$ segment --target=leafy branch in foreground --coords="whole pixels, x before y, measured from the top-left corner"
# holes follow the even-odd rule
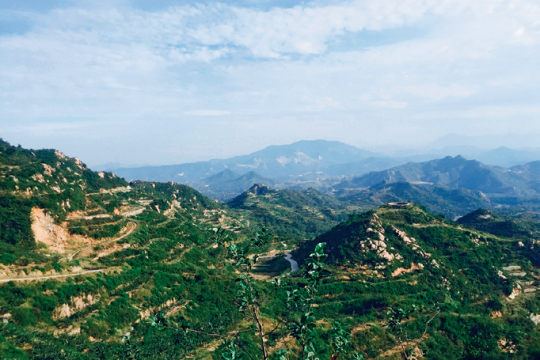
[[[416,351],[416,347],[424,338],[426,336],[429,324],[439,315],[440,311],[437,307],[435,312],[428,315],[427,320],[425,320],[425,327],[421,337],[415,340],[412,340],[404,328],[404,323],[414,316],[421,316],[424,309],[420,308],[413,304],[411,309],[407,310],[400,308],[389,308],[387,313],[388,317],[387,323],[386,325],[395,335],[396,342],[400,348],[402,354],[405,359],[410,359],[414,358],[414,352]],[[407,350],[408,345],[413,345],[412,353]]]
[[[247,245],[242,246],[231,242],[227,248],[230,259],[240,274],[238,280],[237,300],[240,311],[247,315],[254,326],[248,330],[254,330],[259,340],[263,360],[269,359],[270,355],[266,337],[278,329],[284,321],[280,321],[271,331],[266,329],[260,313],[261,304],[260,300],[261,296],[251,272],[261,255],[262,248],[268,241],[269,235],[264,227],[261,232],[256,233]],[[287,292],[287,308],[292,312],[297,314],[296,319],[289,327],[292,336],[296,339],[301,351],[300,357],[304,360],[316,360],[316,349],[314,344],[316,323],[313,312],[314,302],[318,287],[322,279],[328,273],[323,264],[327,256],[324,252],[325,243],[319,243],[313,252],[307,260],[304,274],[307,284],[302,288],[290,288]],[[235,333],[236,341],[229,342],[223,356],[226,360],[239,359],[238,346],[252,359],[255,359],[254,355],[249,353],[244,347],[238,336],[243,330]],[[215,242],[220,246],[226,246],[226,234],[221,228],[213,228]],[[287,349],[280,349],[275,355],[281,360],[286,360]],[[272,282],[277,286],[281,286],[279,280]]]
[[[315,317],[313,313],[314,303],[317,288],[321,281],[327,272],[324,266],[324,262],[328,255],[324,253],[324,248],[327,243],[318,243],[314,251],[306,261],[306,267],[304,277],[307,281],[307,285],[302,289],[295,289],[287,291],[287,305],[290,310],[296,310],[301,314],[299,319],[289,327],[292,333],[301,347],[301,360],[316,360],[316,350],[314,344],[315,335],[314,331],[316,327]]]
[[[349,355],[349,358],[353,360],[362,360],[363,356],[359,353],[355,352],[351,354],[349,353],[352,347],[350,341],[350,331],[344,328],[338,321],[334,322],[332,330],[330,332],[332,343],[334,350],[331,360],[335,360],[339,359],[341,355]]]
[[[260,342],[260,346],[262,353],[262,359],[267,360],[269,357],[268,347],[266,343],[266,336],[275,331],[279,327],[279,323],[272,331],[266,331],[260,312],[260,293],[251,274],[253,267],[260,258],[263,246],[268,242],[269,235],[266,229],[263,228],[261,232],[257,232],[247,245],[243,246],[231,242],[227,248],[230,259],[240,274],[237,280],[238,285],[237,294],[237,298],[239,310],[247,316],[255,327],[255,331]],[[226,360],[233,359],[239,359],[236,346],[244,348],[238,336],[242,331],[235,333],[236,342],[230,342],[223,356]],[[218,246],[226,246],[227,235],[221,228],[214,228],[215,240]],[[242,349],[252,360],[255,357],[246,350]],[[254,330],[250,328],[246,331]]]

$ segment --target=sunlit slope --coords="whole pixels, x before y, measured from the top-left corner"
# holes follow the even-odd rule
[[[277,234],[284,234],[293,236],[297,238],[311,238],[320,234],[346,218],[348,213],[358,210],[358,207],[354,207],[323,194],[314,189],[302,190],[274,190],[262,184],[257,184],[231,201],[227,205],[244,213],[246,217],[268,228]]]
[[[539,302],[537,290],[540,278],[538,253],[540,244],[537,240],[510,239],[471,229],[464,229],[454,223],[448,222],[418,206],[409,205],[402,208],[388,206],[351,217],[297,251],[295,255],[299,260],[305,259],[317,243],[326,241],[330,274],[321,290],[316,315],[328,318],[353,318],[355,341],[369,358],[401,358],[389,356],[400,352],[393,337],[385,327],[389,308],[413,311],[404,326],[411,341],[427,359],[488,359],[531,358],[531,353],[538,354],[538,332],[534,321],[538,322]]]

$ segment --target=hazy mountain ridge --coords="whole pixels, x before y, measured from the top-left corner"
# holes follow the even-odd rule
[[[537,195],[534,185],[540,181],[538,170],[539,165],[535,162],[507,169],[483,164],[475,160],[468,160],[460,156],[452,157],[448,156],[442,159],[428,161],[421,163],[410,163],[382,171],[354,177],[334,186],[336,190],[351,188],[368,188],[381,183],[408,182],[414,184],[444,185],[453,188],[465,188],[470,190],[481,191],[487,194],[497,194],[521,196]]]
[[[274,188],[280,182],[261,176],[253,171],[240,175],[229,169],[223,171],[208,178],[199,181],[189,182],[188,184],[210,198],[225,202],[237,196],[257,183],[264,183]]]
[[[495,206],[485,195],[480,192],[461,188],[459,189],[453,189],[443,185],[416,184],[405,182],[396,182],[394,183],[380,183],[369,188],[365,189],[355,189],[343,190],[335,192],[334,196],[341,200],[359,206],[364,207],[374,208],[390,202],[415,202],[424,206],[431,212],[444,215],[451,219],[465,214],[481,207],[487,207],[491,208]]]
[[[370,167],[390,165],[400,161],[395,159],[370,157],[358,162],[332,165],[323,171],[306,173],[280,180],[265,177],[253,171],[242,174],[226,169],[205,179],[187,183],[211,198],[226,201],[240,194],[255,184],[262,183],[273,188],[303,190],[312,187],[363,209],[376,207],[392,201],[413,201],[423,205],[435,213],[442,213],[451,218],[457,217],[481,207],[492,209],[501,208],[517,211],[518,207],[525,204],[528,209],[540,209],[540,161],[515,166],[509,169],[484,164],[476,160],[470,160],[458,155],[416,163],[411,162],[380,171],[373,171],[364,175],[354,176],[324,177],[331,173],[351,173],[350,169],[368,169],[363,166],[368,162]],[[272,147],[270,152],[274,156],[281,152],[281,147]],[[314,147],[319,143],[306,142]],[[294,150],[291,144],[287,151]]]
[[[271,146],[248,155],[237,156],[227,159],[216,159],[204,162],[174,165],[114,169],[115,173],[129,180],[147,180],[185,182],[201,180],[228,169],[239,174],[255,171],[262,176],[274,179],[286,180],[291,177],[295,177],[308,173],[317,173],[324,174],[326,168],[342,164],[352,163],[351,167],[358,167],[370,170],[379,169],[390,161],[387,157],[336,141],[314,140],[316,141],[300,141],[289,145]],[[378,164],[379,157],[383,165]],[[365,160],[365,164],[361,163]]]
[[[409,182],[415,185],[433,185],[439,188],[443,186],[455,189],[463,188],[488,194],[492,197],[504,197],[498,201],[502,204],[517,203],[508,196],[526,197],[536,196],[540,187],[540,177],[534,161],[524,164],[524,160],[538,159],[540,152],[510,149],[503,147],[491,150],[485,150],[470,146],[447,147],[422,154],[403,152],[401,157],[391,157],[380,155],[338,142],[318,140],[297,142],[289,145],[271,146],[251,154],[226,159],[186,164],[125,169],[115,169],[117,174],[129,180],[140,179],[148,181],[173,181],[191,186],[213,199],[228,201],[257,183],[263,183],[278,189],[286,188],[304,190],[312,187],[324,192],[373,187],[379,183]],[[522,163],[511,168],[501,168],[479,162],[479,158],[499,165]],[[467,210],[480,203],[473,200]],[[456,155],[439,158],[444,154]],[[417,190],[426,191],[425,187]]]

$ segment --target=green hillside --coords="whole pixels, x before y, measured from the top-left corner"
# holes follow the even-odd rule
[[[303,239],[316,236],[327,230],[339,222],[347,218],[347,213],[356,211],[360,208],[353,206],[347,206],[347,204],[328,196],[323,195],[315,189],[301,190],[275,190],[261,184],[256,184],[250,189],[229,202],[227,206],[244,212],[246,217],[259,224],[270,229],[274,234],[284,234]]]
[[[80,162],[52,150],[32,151],[2,143],[1,158],[0,287],[0,359],[197,359],[201,360],[246,359],[291,360],[304,358],[343,359],[531,359],[540,355],[538,327],[540,308],[537,289],[540,276],[535,214],[528,212],[512,218],[519,230],[530,231],[530,238],[509,238],[451,222],[416,205],[389,204],[368,212],[314,190],[274,190],[258,184],[226,205],[215,202],[186,185],[139,181],[127,183],[113,174],[92,172]],[[460,195],[447,203],[458,209]],[[298,271],[292,272],[294,258],[302,265]],[[497,221],[508,218],[493,215]]]
[[[457,220],[457,223],[463,226],[475,229],[499,236],[511,238],[532,238],[533,236],[532,232],[527,230],[526,228],[511,218],[501,216],[485,209],[479,209],[464,216]]]
[[[375,357],[392,349],[395,337],[383,323],[388,317],[388,308],[398,308],[411,315],[404,316],[409,338],[415,339],[424,357],[430,359],[521,359],[539,356],[539,332],[531,318],[537,314],[540,303],[536,290],[539,278],[538,242],[511,240],[475,230],[466,230],[429,213],[421,207],[411,205],[402,210],[385,205],[378,210],[352,216],[346,221],[298,250],[295,256],[304,260],[318,242],[327,242],[328,262],[334,265],[332,273],[320,292],[319,316],[331,318],[353,318],[352,322],[360,329],[354,341],[363,348],[368,357]],[[426,321],[433,319],[427,328]]]
[[[57,223],[65,220],[69,212],[85,210],[88,205],[86,194],[109,190],[129,186],[126,181],[110,173],[97,173],[90,170],[79,160],[70,158],[55,150],[29,150],[13,146],[4,141],[0,140],[0,248],[2,253],[20,252],[20,248],[12,246],[17,245],[26,249],[35,249],[37,245],[34,241],[31,226],[31,211],[34,207],[45,209]]]
[[[335,193],[336,198],[359,206],[374,208],[390,202],[412,201],[424,206],[433,213],[442,214],[451,219],[463,215],[480,207],[491,207],[492,203],[485,195],[479,192],[465,189],[453,189],[443,185],[436,186],[427,184],[414,184],[406,182],[398,182],[394,183],[381,183],[367,189],[357,190],[353,189],[347,190],[342,190]]]

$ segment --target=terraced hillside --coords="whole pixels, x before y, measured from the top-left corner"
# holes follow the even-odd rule
[[[48,358],[56,359],[78,357],[90,349],[94,357],[96,351],[116,360],[123,335],[139,322],[144,322],[163,307],[175,307],[192,319],[191,323],[204,328],[210,319],[228,314],[238,316],[238,310],[230,300],[234,293],[233,287],[217,286],[221,280],[231,281],[231,272],[216,269],[216,251],[212,246],[212,229],[217,226],[230,232],[229,238],[241,242],[251,231],[247,223],[228,215],[231,211],[186,186],[170,183],[127,182],[109,173],[94,173],[78,160],[69,158],[54,150],[26,150],[3,142],[0,151],[0,203],[1,233],[0,242],[0,314],[4,319],[1,324],[0,353],[1,359]],[[174,353],[178,358],[196,349],[203,340],[189,337]],[[220,322],[227,323],[231,318],[221,318]],[[219,279],[211,274],[219,274]]]
[[[0,309],[0,359],[224,359],[235,354],[244,358],[265,359],[254,325],[260,324],[268,359],[302,359],[303,348],[299,333],[309,328],[314,354],[320,359],[350,358],[383,359],[425,358],[430,359],[525,359],[540,356],[538,325],[540,321],[538,243],[533,231],[529,238],[509,238],[459,226],[416,206],[385,206],[366,213],[316,191],[273,190],[259,184],[226,206],[213,201],[185,185],[139,181],[128,183],[112,174],[92,172],[80,162],[52,150],[34,151],[3,144],[0,153],[1,166]],[[327,243],[327,270],[318,284],[308,316],[301,311],[313,271],[306,272],[305,261],[321,241]],[[247,304],[255,304],[258,323],[250,323],[251,315],[245,310]],[[336,352],[336,339],[348,344],[346,349]],[[295,258],[303,267],[290,273]],[[252,270],[247,288],[245,271]],[[309,317],[309,327],[297,326]]]
[[[294,256],[304,260],[318,242],[327,242],[328,262],[334,265],[332,274],[322,288],[316,313],[321,318],[341,319],[353,328],[353,341],[370,358],[386,358],[401,352],[400,347],[408,348],[410,354],[431,359],[465,359],[534,358],[540,354],[538,325],[540,272],[539,241],[534,239],[522,240],[505,238],[477,230],[465,229],[427,212],[422,208],[411,205],[405,209],[396,209],[389,206],[351,217],[346,221],[298,250]],[[389,309],[398,309],[404,313],[401,342],[388,326]]]
[[[536,227],[534,222],[528,220],[527,225],[522,221],[520,221],[520,216],[514,217],[507,217],[496,214],[494,212],[484,209],[479,209],[466,215],[457,220],[457,223],[463,226],[475,229],[499,236],[502,236],[510,238],[524,238],[529,239],[534,237],[533,232],[528,229]]]
[[[494,207],[494,204],[482,192],[465,189],[453,189],[443,185],[419,184],[404,182],[397,182],[395,183],[381,183],[366,189],[344,189],[334,193],[337,199],[347,203],[369,208],[376,208],[382,205],[391,202],[412,201],[424,206],[433,213],[442,214],[451,219],[464,215],[472,211],[482,207]]]
[[[256,184],[251,188],[232,200],[227,204],[230,208],[238,210],[248,218],[262,226],[267,227],[277,234],[287,234],[300,239],[308,239],[328,230],[333,226],[347,218],[347,214],[355,211],[359,211],[360,207],[348,205],[331,197],[324,195],[314,189],[302,190],[274,190],[263,184]]]

